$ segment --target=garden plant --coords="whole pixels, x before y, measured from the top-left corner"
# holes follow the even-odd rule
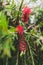
[[[43,8],[38,7],[34,8],[33,9],[29,7],[29,6],[24,4],[24,0],[21,0],[21,3],[17,5],[16,4],[14,0],[12,0],[10,3],[10,0],[9,1],[5,0],[7,1],[5,3],[4,0],[0,0],[0,65],[43,65]],[[32,20],[32,16],[34,16],[34,19],[32,23]]]

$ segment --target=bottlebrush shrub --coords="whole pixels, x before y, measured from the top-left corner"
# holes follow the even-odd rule
[[[23,22],[28,24],[28,18],[31,13],[31,9],[27,6],[25,6],[22,11],[22,20]]]
[[[42,65],[43,63],[43,43],[42,45],[43,41],[43,30],[41,33],[40,28],[42,25],[43,27],[43,23],[38,23],[37,25],[30,23],[28,23],[32,21],[29,21],[30,15],[33,15],[33,12],[35,12],[36,12],[36,14],[34,13],[35,17],[37,14],[36,9],[35,11],[32,12],[30,7],[28,6],[27,5],[22,8],[23,0],[22,0],[21,4],[19,8],[18,8],[13,1],[12,4],[5,4],[3,10],[1,8],[0,13],[0,65],[5,65],[6,62],[6,65],[21,65],[19,64],[24,65]],[[4,63],[1,62],[2,60],[3,62]],[[1,6],[3,6],[2,4]]]

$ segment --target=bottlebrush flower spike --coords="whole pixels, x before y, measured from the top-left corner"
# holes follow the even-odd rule
[[[25,41],[25,37],[23,33],[21,36],[20,34],[19,42],[24,41]]]
[[[28,18],[27,14],[23,14],[22,17],[22,21],[26,23],[28,23]]]
[[[28,14],[28,16],[31,12],[31,9],[27,6],[25,6],[22,11],[23,14]]]
[[[30,15],[31,11],[31,9],[27,6],[25,6],[22,11],[22,20],[23,22],[28,23],[28,16]]]
[[[20,33],[18,34],[23,34],[23,27],[19,25],[16,27],[16,32]]]
[[[26,52],[27,49],[26,42],[22,41],[19,43],[19,48],[20,52],[23,52],[21,51]]]

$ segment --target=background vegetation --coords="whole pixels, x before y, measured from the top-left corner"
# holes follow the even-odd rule
[[[19,64],[24,65],[43,65],[43,8],[38,7],[32,8],[34,9],[30,8],[31,10],[31,14],[29,16],[28,20],[28,24],[24,23],[21,19],[22,14],[23,14],[22,10],[25,6],[24,2],[23,4],[24,0],[21,1],[20,5],[18,4],[17,6],[14,0],[12,0],[12,2],[9,0],[10,1],[6,0],[6,2],[3,1],[5,0],[0,0],[0,65],[21,65]],[[22,39],[22,36],[24,37],[23,38],[22,40],[24,41],[25,39],[26,43],[26,47],[24,44],[25,48],[25,51],[19,51],[23,48],[21,48],[23,45],[21,46],[20,44],[19,46],[20,35],[21,37]],[[23,35],[22,34],[21,36],[21,32],[20,34],[17,32],[16,33],[16,29],[18,25],[22,26],[24,28],[23,33],[24,31]],[[34,2],[37,0],[32,1],[34,0],[29,1],[32,2],[30,1]],[[20,47],[20,50],[19,48]]]

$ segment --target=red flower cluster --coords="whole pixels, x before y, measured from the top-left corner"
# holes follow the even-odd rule
[[[18,25],[16,28],[16,33],[17,31],[20,35],[19,42],[19,48],[20,52],[23,52],[21,51],[26,52],[27,48],[26,43],[24,39],[25,39],[24,36],[23,31],[24,31],[22,26]]]
[[[22,34],[19,39],[19,48],[20,52],[23,52],[21,51],[26,52],[27,48],[25,39],[24,34]]]
[[[26,52],[27,46],[26,47],[26,42],[22,41],[21,40],[19,44],[19,48],[20,52],[23,52],[21,51]]]
[[[31,9],[27,6],[25,6],[22,11],[24,15],[25,14],[29,14],[28,15],[31,13]]]
[[[28,16],[30,15],[31,11],[31,9],[27,6],[25,6],[22,11],[22,20],[23,22],[28,23]]]
[[[27,48],[25,40],[25,37],[23,33],[24,30],[22,26],[18,25],[16,28],[16,33],[17,31],[20,35],[19,42],[19,48],[20,52],[23,52],[21,51],[26,52]],[[28,23],[28,17],[30,14],[31,13],[31,9],[27,6],[25,6],[22,11],[22,20],[26,23]]]
[[[19,25],[16,27],[16,32],[17,32],[22,35],[23,33],[23,27]]]

